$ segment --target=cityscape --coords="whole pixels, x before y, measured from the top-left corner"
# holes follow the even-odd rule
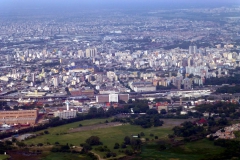
[[[229,159],[238,157],[239,152],[225,147],[228,145],[239,146],[240,82],[240,5],[224,5],[220,4],[213,7],[199,6],[165,8],[161,7],[145,8],[132,8],[84,9],[74,10],[74,8],[60,10],[55,2],[57,7],[52,10],[24,9],[10,13],[4,10],[0,12],[0,84],[0,132],[1,146],[0,153],[7,159],[52,159],[62,152],[67,152],[60,158],[67,159],[75,159],[78,154],[84,159],[212,159]],[[192,150],[188,153],[186,147],[195,143],[203,145],[199,150],[208,150],[207,146],[212,146],[213,153],[204,156]],[[46,154],[46,148],[50,147],[51,154]],[[78,143],[72,139],[66,136],[75,136]],[[113,130],[117,132],[124,131],[126,133],[113,134]],[[181,154],[174,151],[180,147]],[[83,2],[70,2],[79,5]],[[110,133],[108,138],[102,135]],[[156,148],[150,150],[152,144]],[[153,156],[147,153],[153,151]],[[18,147],[14,149],[13,144]]]

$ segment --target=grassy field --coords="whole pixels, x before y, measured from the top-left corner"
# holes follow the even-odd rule
[[[126,124],[119,126],[108,128],[99,129],[79,132],[73,133],[67,133],[67,131],[71,128],[76,128],[80,123],[84,126],[96,124],[100,123],[104,123],[107,119],[95,119],[91,120],[87,120],[70,124],[65,125],[48,129],[49,133],[49,134],[41,136],[36,137],[38,138],[30,139],[25,141],[26,144],[36,144],[41,143],[45,144],[48,142],[52,144],[56,143],[54,142],[58,142],[61,144],[72,144],[78,146],[82,143],[84,143],[87,138],[94,135],[100,137],[100,141],[105,145],[112,151],[116,153],[120,156],[124,156],[117,151],[113,149],[114,145],[116,142],[120,144],[122,143],[125,136],[128,136],[140,134],[142,131],[145,135],[144,138],[149,138],[150,140],[154,138],[149,136],[150,134],[151,133],[160,138],[166,138],[168,134],[172,133],[171,127],[154,127],[145,129],[139,126],[137,126]],[[93,152],[95,152],[101,156],[103,157],[104,153],[98,152],[97,153],[94,149]],[[112,119],[108,119],[109,122]]]
[[[225,150],[222,147],[214,146],[212,142],[206,139],[204,139],[199,141],[187,143],[184,145],[177,147],[169,149],[170,150],[159,151],[156,149],[157,145],[155,144],[151,144],[144,146],[142,154],[139,157],[139,158],[151,160],[159,159],[164,160],[198,160],[202,158],[206,158],[212,155],[216,155],[219,154]]]
[[[82,155],[77,154],[65,153],[50,153],[50,154],[43,158],[41,159],[44,160],[77,160],[75,159],[80,160],[92,160],[89,158],[85,157]]]
[[[240,141],[240,131],[235,131],[234,133],[236,137],[236,140]]]
[[[10,157],[8,155],[4,155],[0,154],[0,160],[6,160],[6,159]]]
[[[104,123],[105,123],[106,120],[111,121],[112,119],[113,118],[110,118],[106,119],[94,119],[81,121],[77,122],[64,125],[57,127],[55,127],[47,130],[51,131],[52,134],[61,133],[65,133],[71,128],[75,128],[79,127],[79,124],[82,124],[82,126],[87,126],[95,124]]]

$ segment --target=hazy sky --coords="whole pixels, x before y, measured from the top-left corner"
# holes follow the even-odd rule
[[[240,5],[240,0],[0,0],[0,13],[12,13],[10,14],[18,13],[38,11],[48,12],[49,11],[60,11],[62,10],[66,12],[70,11],[79,10],[86,9],[84,10],[105,9],[147,9],[151,10],[151,9],[174,8],[202,7],[217,7],[230,5],[235,4]]]
[[[18,5],[22,7],[23,6],[50,6],[55,7],[60,6],[85,5],[94,6],[98,5],[102,7],[102,6],[107,5],[105,6],[112,5],[125,5],[129,4],[142,5],[140,4],[149,5],[155,5],[153,4],[166,5],[172,6],[181,5],[208,5],[221,5],[233,3],[238,4],[236,3],[240,4],[240,0],[0,0],[0,6],[4,7],[3,6],[7,7],[16,6]]]

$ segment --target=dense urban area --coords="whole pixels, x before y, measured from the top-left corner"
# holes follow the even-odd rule
[[[0,75],[0,115],[1,131],[0,154],[7,159],[52,159],[56,157],[67,159],[124,159],[198,159],[204,160],[231,159],[239,157],[240,137],[240,100],[240,6],[235,6],[227,7],[170,9],[134,11],[122,10],[84,10],[72,12],[65,15],[59,13],[27,16],[19,14],[16,19],[11,15],[0,12]]]

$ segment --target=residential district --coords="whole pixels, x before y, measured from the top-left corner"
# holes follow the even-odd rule
[[[224,17],[224,24],[215,19],[206,19],[192,20],[183,16],[175,18],[167,17],[158,18],[161,14],[167,15],[170,11],[147,12],[145,17],[137,13],[132,16],[117,11],[110,15],[101,11],[102,18],[98,16],[86,18],[70,19],[63,21],[57,18],[49,17],[39,21],[39,17],[14,20],[10,18],[4,18],[0,20],[0,97],[1,103],[0,120],[3,129],[16,125],[25,127],[43,123],[50,117],[59,117],[63,119],[75,118],[78,113],[85,113],[92,107],[101,107],[105,110],[112,106],[119,107],[130,100],[141,99],[149,100],[149,107],[155,109],[159,112],[164,108],[167,112],[174,108],[180,108],[182,116],[189,111],[195,112],[194,106],[204,103],[213,103],[217,101],[224,101],[226,97],[231,101],[237,102],[239,95],[235,94],[218,95],[213,93],[222,85],[211,85],[208,80],[234,76],[240,66],[239,17]],[[240,7],[230,8],[223,7],[211,9],[188,9],[180,11],[185,15],[195,13],[202,15],[215,15],[219,13],[236,14],[240,11]],[[153,102],[157,98],[164,98],[170,100],[160,103]],[[212,100],[203,97],[212,96]],[[173,14],[179,10],[171,10]],[[24,107],[21,111],[18,107]],[[131,114],[135,114],[133,109]],[[79,14],[85,15],[85,12]]]

